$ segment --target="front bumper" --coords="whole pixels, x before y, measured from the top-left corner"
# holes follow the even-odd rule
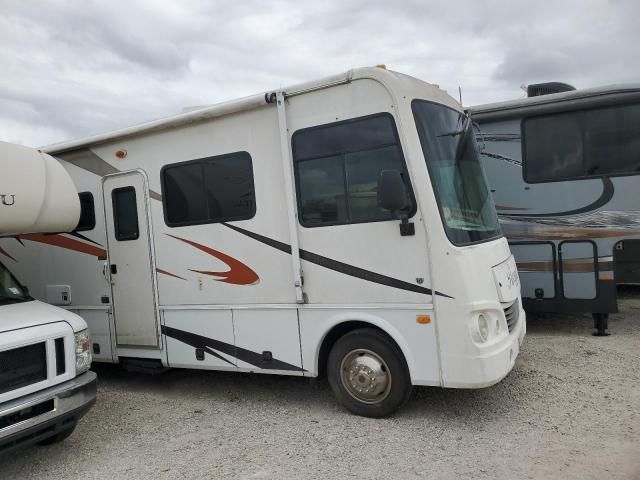
[[[449,388],[483,388],[496,384],[509,374],[514,366],[526,333],[526,314],[520,305],[518,322],[514,330],[500,342],[489,346],[479,355],[471,357],[452,357],[444,358],[448,365],[454,366],[447,371],[448,375],[443,375],[443,386]]]
[[[97,382],[95,372],[89,371],[71,380],[38,392],[0,404],[0,454],[4,454],[16,448],[40,442],[61,432],[74,427],[78,420],[92,407],[96,400]]]

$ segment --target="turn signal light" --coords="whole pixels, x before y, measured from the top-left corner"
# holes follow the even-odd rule
[[[429,315],[418,315],[416,318],[416,320],[418,324],[428,324],[432,321],[431,320]]]

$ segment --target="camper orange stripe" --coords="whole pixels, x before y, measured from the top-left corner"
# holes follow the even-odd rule
[[[17,235],[16,238],[51,245],[78,252],[98,257],[104,257],[107,253],[105,249],[91,245],[57,234],[50,235],[40,234],[25,234],[23,235]]]
[[[186,279],[182,277],[175,274],[173,274],[163,269],[159,268],[156,267],[157,274],[158,273],[163,274],[169,276],[180,279],[185,280],[187,280]]]
[[[191,271],[211,276],[219,277],[216,280],[226,283],[238,285],[252,285],[258,283],[260,279],[256,272],[246,265],[238,260],[228,255],[196,242],[168,234],[167,235],[190,245],[218,259],[226,264],[230,269],[225,272],[218,272],[190,269]]]

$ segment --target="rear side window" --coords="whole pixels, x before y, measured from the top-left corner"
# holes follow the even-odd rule
[[[522,125],[524,165],[524,179],[530,183],[560,181],[587,178],[635,174],[640,173],[640,105],[635,104],[575,111],[545,116],[526,118]]]
[[[168,165],[163,168],[161,174],[165,220],[166,224],[171,227],[250,219],[254,216],[256,211],[254,185],[251,156],[246,152],[238,152]]]
[[[123,187],[112,190],[112,200],[114,220],[115,238],[119,241],[129,241],[139,238],[139,229],[135,187]]]
[[[391,220],[391,213],[377,206],[377,184],[382,170],[398,170],[407,183],[412,216],[416,210],[403,156],[392,116],[388,114],[380,114],[301,130],[295,133],[292,142],[300,224],[306,227],[347,224]]]
[[[80,192],[79,197],[81,210],[79,222],[75,230],[76,231],[87,231],[95,228],[95,213],[94,198],[91,192]]]

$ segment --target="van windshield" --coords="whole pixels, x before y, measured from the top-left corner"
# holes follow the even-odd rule
[[[4,305],[12,303],[19,303],[34,300],[28,294],[11,273],[1,262],[0,265],[0,305]]]
[[[422,100],[413,100],[412,107],[421,144],[447,236],[454,245],[462,245],[491,240],[501,236],[497,215],[479,159],[478,151],[469,117],[463,113],[442,105]]]

